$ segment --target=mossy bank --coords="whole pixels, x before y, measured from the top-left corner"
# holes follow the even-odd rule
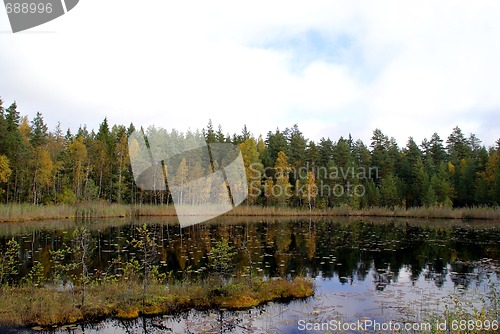
[[[233,310],[249,308],[273,301],[287,301],[300,298],[306,298],[314,294],[312,280],[298,277],[291,280],[279,278],[266,280],[255,279],[251,282],[247,279],[241,279],[220,287],[209,280],[194,282],[179,282],[172,284],[152,283],[144,295],[142,282],[131,282],[125,279],[99,284],[95,284],[87,288],[85,306],[81,304],[81,291],[76,288],[65,290],[51,286],[37,287],[30,286],[4,287],[0,289],[0,324],[20,327],[33,326],[49,327],[102,319],[112,317],[122,319],[132,319],[142,316],[150,316],[175,313],[192,308],[202,310],[223,308]]]

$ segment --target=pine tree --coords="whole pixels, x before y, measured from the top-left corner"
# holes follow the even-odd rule
[[[226,142],[226,138],[222,130],[222,128],[220,124],[219,123],[218,129],[215,135],[215,137],[217,142],[222,143]]]
[[[359,168],[366,173],[368,172],[371,165],[371,157],[370,152],[366,146],[361,140],[357,140],[353,145],[352,151],[352,155],[354,162]]]
[[[320,155],[319,150],[315,143],[312,141],[310,141],[307,147],[306,152],[306,158],[307,164],[309,168],[313,168],[319,165],[320,159]]]
[[[288,155],[290,165],[297,170],[304,165],[306,154],[307,141],[304,137],[302,133],[299,129],[296,123],[292,128],[289,133],[288,142],[288,146],[287,157]]]
[[[436,205],[437,201],[437,198],[433,187],[432,184],[429,184],[422,200],[422,205],[427,207],[431,207]]]
[[[400,205],[400,197],[398,189],[398,178],[390,173],[388,176],[382,179],[380,187],[381,205],[388,207],[393,208]]]
[[[270,163],[272,167],[275,163],[277,158],[280,151],[286,152],[288,149],[288,143],[285,134],[278,129],[274,132],[276,133],[268,132],[265,142],[267,146],[270,158]]]
[[[289,129],[268,132],[266,138],[255,140],[245,125],[240,134],[233,135],[233,143],[239,144],[244,159],[250,194],[248,204],[254,204],[329,207],[337,205],[348,205],[352,207],[389,206],[445,206],[498,205],[500,201],[500,138],[488,151],[474,133],[466,137],[459,127],[455,127],[445,143],[436,132],[418,146],[411,137],[401,150],[394,139],[387,136],[379,129],[375,129],[369,148],[359,140],[340,138],[335,144],[328,138],[322,138],[317,142],[307,140],[296,125]],[[75,200],[93,200],[102,199],[124,203],[154,202],[164,203],[169,201],[169,190],[142,190],[136,185],[131,171],[129,153],[135,149],[127,145],[127,138],[136,129],[132,123],[128,128],[117,124],[111,127],[106,117],[96,131],[81,125],[74,136],[69,129],[64,135],[60,122],[53,132],[49,131],[40,112],[31,120],[20,115],[15,102],[5,109],[0,98],[0,182],[1,202],[47,203],[59,201],[72,204]],[[148,137],[158,136],[165,145],[184,142],[186,147],[191,147],[201,140],[212,142],[228,142],[229,137],[224,135],[221,126],[215,132],[210,119],[207,130],[183,133],[152,127],[148,128]],[[202,189],[194,189],[194,185],[185,190],[183,200],[206,202],[217,185],[208,185]],[[201,167],[210,165],[210,161],[188,159],[186,165],[190,179],[198,179],[211,172]],[[347,195],[347,187],[362,186],[365,192],[361,198]],[[307,194],[304,187],[313,176],[317,192],[315,199]],[[174,181],[177,171],[171,163],[160,171],[168,175],[168,181]],[[166,148],[155,145],[155,155],[162,156]],[[178,168],[181,157],[172,164]],[[262,188],[265,196],[257,197]],[[224,165],[220,159],[213,164]],[[266,175],[259,175],[265,167]],[[290,174],[292,166],[297,173]]]
[[[334,150],[334,146],[332,140],[331,142],[330,138],[324,139],[326,138],[321,138],[318,145],[319,149],[320,160],[320,164],[321,166],[325,166],[327,165],[329,161],[333,159]]]
[[[372,154],[371,162],[373,167],[378,169],[378,174],[382,179],[391,173],[388,163],[389,157],[388,153],[389,145],[389,140],[387,136],[383,134],[380,129],[375,129],[373,133],[372,140],[370,145],[371,149],[371,156]],[[370,175],[374,180],[374,175]],[[376,183],[380,181],[375,180]]]
[[[112,168],[115,161],[116,163],[115,150],[114,148],[115,144],[114,139],[110,131],[106,116],[100,125],[99,130],[95,136],[95,140],[92,140],[85,127],[83,128],[84,132],[79,135],[84,138],[87,143],[87,147],[91,149],[92,160],[97,162],[97,165],[94,171],[96,173],[95,177],[97,177],[97,183],[99,190],[98,197],[111,200],[113,191]]]
[[[4,129],[5,127],[6,132],[4,140],[5,153],[10,160],[16,165],[20,156],[24,150],[23,144],[21,139],[21,135],[19,131],[20,120],[21,118],[19,113],[17,110],[17,106],[15,101],[10,107],[6,109],[5,122]]]
[[[447,158],[446,152],[443,145],[443,141],[437,133],[434,133],[431,138],[430,143],[430,156],[434,165],[437,166]]]
[[[245,141],[251,138],[251,134],[247,128],[247,125],[245,124],[242,130],[242,141]]]
[[[415,206],[421,206],[426,205],[425,200],[426,196],[429,195],[428,189],[430,185],[428,175],[425,170],[423,162],[421,158],[422,157],[418,157],[416,162],[413,168],[413,183],[411,187],[411,191],[413,194],[412,203],[407,203],[407,207],[408,205]],[[432,201],[435,202],[435,200]]]
[[[461,160],[466,158],[469,154],[469,149],[468,142],[463,133],[461,129],[457,125],[453,130],[453,131],[450,135],[447,140],[447,151],[451,161],[455,166],[459,164]]]
[[[117,168],[116,193],[116,201],[121,204],[123,196],[126,191],[123,180],[125,175],[127,171],[127,167],[130,163],[129,161],[128,150],[127,137],[126,132],[124,126],[116,129],[117,143],[115,147],[115,155],[118,159]]]
[[[212,121],[210,118],[207,126],[207,130],[203,129],[203,133],[205,137],[206,142],[209,143],[213,143],[217,142],[217,138],[213,127]]]
[[[377,188],[375,182],[371,179],[366,179],[364,183],[365,194],[364,195],[362,201],[362,208],[366,207],[364,208],[376,207],[380,205],[381,196],[380,193],[379,188]]]
[[[419,167],[423,167],[422,160],[422,153],[412,137],[409,137],[407,144],[401,153],[403,157],[400,167],[397,170],[395,174],[402,180],[402,189],[400,189],[401,194],[403,197],[407,207],[419,206],[418,202],[421,199],[419,186],[420,186],[416,180],[417,174],[417,161],[421,162]]]
[[[452,168],[450,170],[450,165],[447,165],[443,160],[439,165],[437,171],[435,175],[431,177],[431,183],[435,192],[438,205],[443,206],[452,206],[452,200],[455,196],[454,195],[454,189],[452,184],[450,180],[450,175]]]
[[[48,140],[48,128],[46,124],[44,123],[42,115],[39,111],[37,113],[31,124],[31,130],[32,128],[30,142],[33,147],[36,147],[41,146],[46,144]]]

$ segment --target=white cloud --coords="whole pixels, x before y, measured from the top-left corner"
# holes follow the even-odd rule
[[[156,1],[86,1],[82,2],[65,16],[25,33],[0,35],[0,95],[7,101],[17,99],[22,111],[33,115],[39,109],[53,128],[57,120],[74,128],[84,123],[94,128],[107,115],[111,123],[146,125],[154,124],[184,130],[204,127],[209,118],[229,133],[239,132],[244,124],[256,135],[298,123],[307,138],[347,136],[349,132],[368,143],[373,129],[378,127],[404,145],[410,134],[418,141],[437,131],[445,138],[457,123],[466,133],[475,132],[487,144],[492,144],[498,135],[499,116],[492,116],[491,111],[500,108],[500,43],[499,5],[496,1],[406,2],[357,1],[265,2],[206,1],[185,3]],[[339,46],[339,57],[332,59],[313,59],[298,71],[292,69],[300,49],[281,49],[265,47],[308,31],[317,31],[326,36],[348,35],[350,44]],[[0,30],[9,30],[5,13],[0,13]]]

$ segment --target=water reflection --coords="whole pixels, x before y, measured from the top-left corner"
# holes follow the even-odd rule
[[[483,223],[431,222],[387,220],[378,221],[341,219],[297,220],[267,220],[263,218],[241,219],[227,217],[182,229],[175,222],[164,219],[98,220],[90,223],[89,228],[96,246],[91,268],[95,279],[101,275],[122,275],[121,263],[132,259],[135,255],[127,240],[136,237],[136,227],[147,222],[154,233],[158,246],[157,262],[161,272],[169,274],[178,279],[202,277],[208,274],[208,254],[216,241],[225,238],[239,251],[235,257],[235,275],[257,275],[265,277],[289,277],[300,274],[316,278],[317,284],[316,296],[306,302],[293,302],[288,305],[273,305],[241,312],[218,311],[204,312],[191,311],[174,317],[145,318],[130,322],[111,320],[85,327],[85,333],[138,333],[144,331],[153,333],[169,330],[176,332],[239,332],[246,333],[267,332],[293,332],[299,318],[303,315],[317,319],[321,317],[350,317],[354,319],[365,317],[385,319],[416,311],[418,307],[439,307],[440,299],[451,291],[479,287],[499,272],[496,261],[500,260],[500,228]],[[52,277],[54,268],[50,256],[50,252],[70,243],[75,224],[70,221],[0,224],[0,244],[4,245],[13,236],[21,245],[19,256],[23,264],[20,275],[25,275],[37,260],[44,265],[46,277]]]

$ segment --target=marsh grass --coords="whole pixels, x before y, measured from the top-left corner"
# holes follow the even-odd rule
[[[500,293],[498,285],[490,281],[487,290],[482,292],[476,290],[468,291],[461,291],[451,294],[443,301],[444,305],[444,310],[438,310],[431,312],[424,317],[424,321],[432,325],[431,330],[423,333],[439,334],[444,333],[498,333],[500,328]]]
[[[314,294],[313,285],[310,279],[300,278],[289,280],[280,279],[262,280],[256,280],[250,285],[247,280],[235,280],[221,289],[215,288],[210,279],[196,282],[183,281],[167,284],[159,282],[152,283],[144,300],[142,285],[141,281],[116,280],[90,286],[86,291],[86,300],[84,308],[79,304],[81,291],[77,289],[63,291],[53,286],[34,287],[30,286],[5,286],[0,289],[0,323],[6,325],[19,326],[41,326],[46,328],[55,325],[61,325],[87,321],[93,321],[110,317],[122,319],[133,319],[142,315],[147,316],[170,314],[193,308],[200,310],[223,308],[230,309],[243,309],[259,305],[271,301],[285,301],[293,299],[309,297]]]
[[[0,222],[32,221],[58,219],[87,219],[111,217],[127,217],[150,216],[175,216],[175,210],[173,206],[136,205],[125,205],[113,203],[101,202],[93,202],[91,203],[83,203],[72,205],[61,204],[53,205],[13,204],[0,204]]]
[[[500,219],[500,207],[481,207],[461,208],[439,207],[422,207],[405,209],[400,207],[391,208],[381,207],[373,207],[359,210],[344,206],[331,208],[310,210],[305,208],[268,207],[252,206],[248,206],[242,205],[225,214],[225,216],[292,216],[303,217],[326,216],[368,217],[385,217],[408,218],[426,218],[449,219],[470,219],[489,220]]]
[[[68,205],[64,204],[41,206],[43,205],[21,204],[0,204],[0,221],[6,222],[19,221],[49,220],[52,219],[85,219],[105,217],[123,217],[130,216],[130,206],[125,205],[101,203],[85,203],[87,204]]]
[[[294,217],[382,217],[438,219],[487,220],[500,219],[500,207],[478,207],[464,208],[432,207],[406,208],[397,207],[393,208],[375,207],[364,209],[353,209],[347,206],[312,210],[305,208],[277,207],[269,207],[242,205],[224,214],[224,216],[247,216]],[[34,221],[39,220],[62,219],[87,219],[111,217],[136,217],[175,216],[176,212],[174,206],[160,205],[127,205],[103,202],[72,204],[49,205],[45,206],[28,204],[0,204],[0,222]],[[194,212],[200,212],[198,207]]]
[[[30,204],[0,204],[0,221],[17,221],[38,220],[62,218],[70,218],[74,216],[75,212],[75,208],[69,205],[38,206]]]

